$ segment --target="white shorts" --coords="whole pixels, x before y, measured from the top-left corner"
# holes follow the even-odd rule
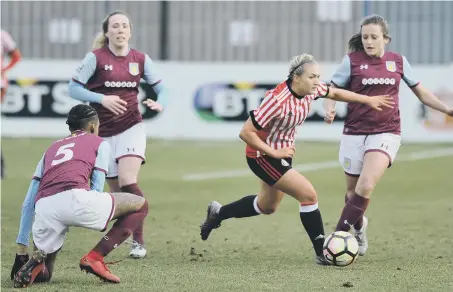
[[[401,136],[389,133],[381,133],[383,134],[367,135],[342,135],[339,153],[339,160],[343,168],[345,173],[354,176],[359,176],[362,170],[364,155],[368,152],[374,152],[372,151],[380,152],[388,156],[390,161],[389,168],[394,160],[401,144]]]
[[[35,207],[35,218],[32,229],[33,237],[34,242],[38,249],[42,250],[47,253],[53,253],[62,247],[66,234],[69,230],[69,226],[83,227],[99,231],[104,231],[114,215],[115,209],[114,197],[110,193],[99,192],[91,190],[77,189],[72,189],[47,197],[38,200]]]
[[[144,123],[139,123],[121,133],[117,135],[110,137],[104,137],[104,140],[107,141],[111,148],[112,155],[107,175],[107,178],[114,178],[118,177],[118,162],[120,158],[131,156],[138,157],[142,159],[145,164],[146,139],[146,135]]]

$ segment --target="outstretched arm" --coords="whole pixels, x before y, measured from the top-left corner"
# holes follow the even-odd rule
[[[1,65],[2,69],[1,70],[2,77],[3,79],[3,74],[14,67],[21,59],[22,58],[20,50],[18,48],[16,43],[8,32],[2,30],[1,34],[1,38],[3,49],[5,50],[9,57],[9,62],[4,68],[2,63]]]
[[[349,91],[337,88],[330,88],[328,95],[326,97],[332,100],[353,103],[360,103],[365,104],[378,111],[382,111],[382,107],[386,107],[391,108],[394,103],[393,98],[389,96],[368,96],[359,94]]]
[[[418,84],[418,85],[412,88],[411,88],[414,93],[423,104],[433,109],[446,114],[450,116],[453,116],[453,107],[448,106],[444,103],[436,96],[427,89],[422,86],[423,85]]]
[[[21,59],[22,57],[19,49],[17,48],[14,49],[8,53],[9,57],[10,57],[8,65],[7,65],[3,68],[2,69],[2,74],[13,68]]]
[[[33,178],[31,182],[26,196],[22,205],[21,217],[20,222],[19,232],[16,241],[18,245],[18,254],[26,254],[33,222],[35,207],[35,200],[39,187],[43,169],[43,163],[44,155],[39,162],[34,174]]]
[[[19,231],[16,241],[18,245],[18,249],[17,254],[20,255],[27,254],[27,248],[29,244],[29,240],[34,216],[35,206],[34,207],[36,195],[39,189],[40,181],[34,178],[31,182],[26,196],[23,202],[22,206]]]
[[[350,59],[348,55],[343,57],[343,58],[337,70],[333,76],[331,82],[331,88],[346,88],[350,82],[351,68],[351,64]],[[336,101],[331,99],[325,99],[323,103],[324,108],[325,112],[325,122],[329,124],[333,122],[336,112],[335,111]]]
[[[418,98],[423,104],[433,109],[449,115],[453,117],[453,107],[450,107],[443,103],[443,102],[427,89],[422,86],[414,73],[412,68],[410,64],[405,56],[403,56],[403,74],[402,79]]]

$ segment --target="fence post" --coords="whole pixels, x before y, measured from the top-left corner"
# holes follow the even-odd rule
[[[164,0],[160,2],[160,16],[161,14],[160,23],[160,42],[159,47],[160,60],[167,60],[169,55],[168,50],[168,36],[169,14],[169,2]]]

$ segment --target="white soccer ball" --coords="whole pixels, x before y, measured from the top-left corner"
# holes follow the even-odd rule
[[[354,236],[348,232],[340,231],[336,231],[328,236],[325,241],[323,248],[324,255],[328,262],[335,266],[339,266],[342,267],[347,266],[354,262],[357,256],[358,252],[358,243]]]

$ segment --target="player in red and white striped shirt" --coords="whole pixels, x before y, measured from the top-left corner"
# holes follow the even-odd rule
[[[326,264],[322,251],[324,240],[324,232],[321,214],[318,208],[318,200],[316,191],[310,182],[302,175],[291,168],[292,158],[295,152],[295,137],[298,127],[302,125],[310,110],[312,102],[320,97],[324,97],[339,101],[364,103],[376,110],[382,110],[381,106],[392,107],[393,103],[389,97],[385,96],[370,97],[335,88],[330,88],[320,80],[319,68],[317,63],[311,55],[305,54],[293,58],[290,66],[288,79],[272,90],[268,91],[265,98],[259,107],[250,113],[250,117],[246,122],[240,134],[241,139],[247,143],[246,154],[249,167],[260,180],[261,187],[257,195],[247,196],[235,202],[223,206],[215,200],[209,204],[207,217],[201,228],[201,237],[205,241],[213,229],[218,228],[223,220],[231,218],[239,218],[255,216],[261,214],[271,214],[275,212],[285,193],[295,198],[300,204],[300,218],[313,244],[316,254],[316,263],[321,264]]]
[[[8,86],[8,82],[6,74],[10,70],[22,59],[20,51],[17,46],[16,43],[8,32],[4,30],[1,30],[0,39],[0,58],[1,76],[0,85],[1,91],[0,102],[3,103],[7,90]],[[3,154],[1,151],[0,172],[0,176],[2,180],[4,177],[4,163]],[[5,56],[10,58],[5,67]]]

